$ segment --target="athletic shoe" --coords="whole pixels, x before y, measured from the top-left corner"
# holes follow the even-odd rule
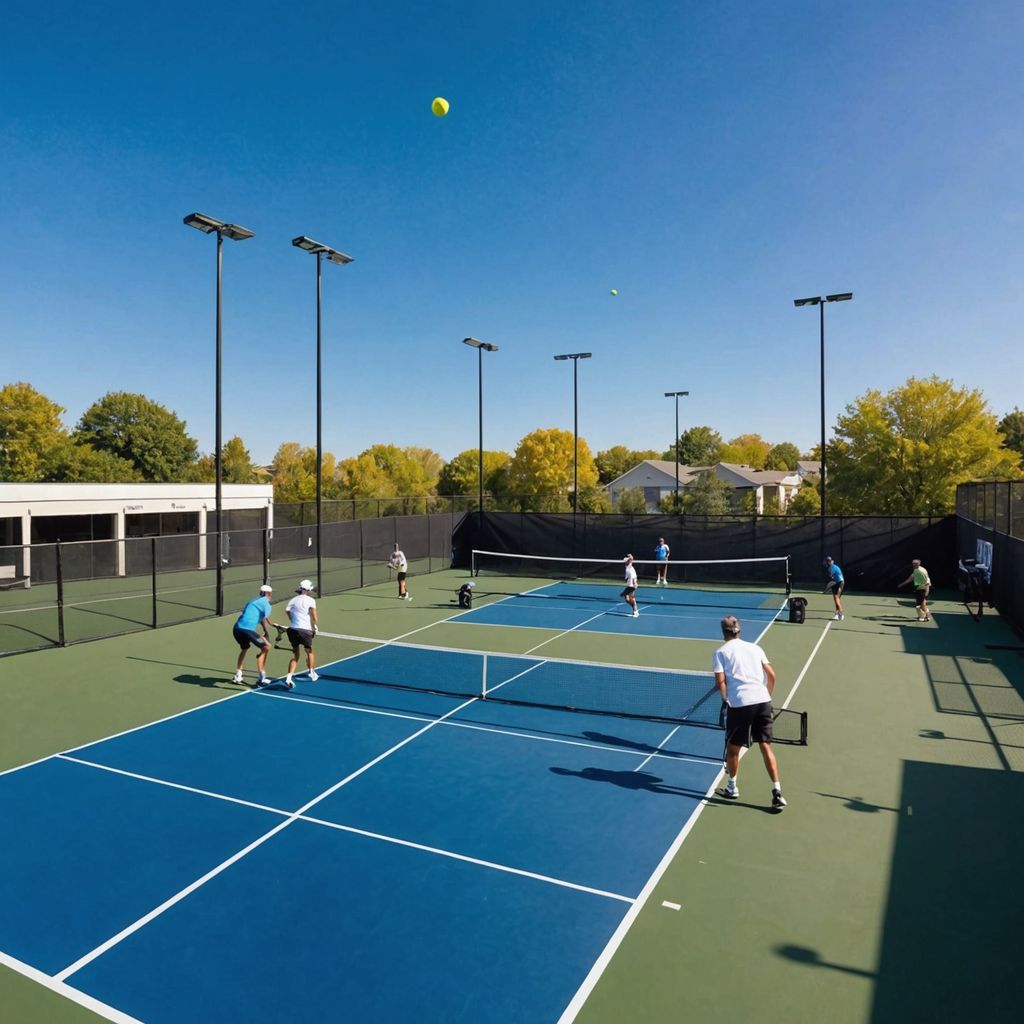
[[[314,682],[319,679],[318,673],[314,670],[310,670],[309,675],[310,680]]]
[[[844,613],[839,613],[838,617],[840,621],[843,621],[845,617]]]
[[[270,681],[265,674],[260,674],[257,684],[258,687],[264,687],[268,685]]]
[[[412,599],[412,595],[407,593],[405,596],[405,600],[411,601]]]
[[[294,680],[290,674],[285,676],[285,684],[287,689],[293,689],[295,685]]]
[[[835,621],[839,621],[842,617],[838,612],[833,615],[832,620]]]
[[[738,787],[732,786],[727,786],[720,791],[720,795],[726,799],[735,800],[739,799],[739,792]]]
[[[244,680],[242,671],[237,671],[233,677],[232,682],[236,684],[243,684]]]
[[[639,617],[639,613],[636,609],[632,613],[632,617],[637,618],[635,617]]]
[[[776,812],[780,812],[788,805],[780,790],[772,790],[772,809]]]

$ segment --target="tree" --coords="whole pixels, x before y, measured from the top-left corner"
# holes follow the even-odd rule
[[[801,457],[799,448],[795,444],[784,442],[772,446],[768,453],[767,459],[764,468],[771,470],[795,470]]]
[[[447,496],[476,495],[479,489],[479,449],[469,449],[460,453],[444,466],[438,477],[437,490],[439,494]],[[494,492],[494,477],[511,462],[511,457],[506,451],[483,451],[484,491]]]
[[[1004,437],[1003,443],[1005,447],[1024,456],[1024,412],[1015,407],[1012,412],[1004,416],[998,425],[998,429]]]
[[[708,426],[695,426],[681,433],[675,445],[670,448],[665,458],[674,461],[676,457],[675,451],[678,447],[680,464],[691,466],[710,466],[721,460],[719,453],[722,443],[721,435]]]
[[[236,483],[247,484],[259,482],[260,474],[253,462],[249,453],[240,437],[234,436],[222,447],[222,481],[226,483]],[[214,454],[203,454],[186,469],[183,479],[189,482],[215,482],[216,474]]]
[[[76,439],[89,445],[98,451],[105,451],[131,462],[146,481],[161,482],[180,481],[185,475],[188,466],[195,461],[198,449],[197,442],[186,433],[186,424],[172,412],[142,395],[125,392],[110,392],[87,409],[76,427]]]
[[[624,515],[638,515],[647,513],[646,501],[643,488],[637,487],[624,489],[618,492],[615,511]]]
[[[315,448],[304,448],[295,442],[286,442],[280,446],[275,455],[271,467],[275,502],[284,503],[295,503],[315,500],[316,489],[315,472]]]
[[[607,491],[602,488],[594,486],[589,486],[585,488],[581,487],[579,496],[578,511],[586,513],[608,513],[612,511],[611,499]]]
[[[951,512],[954,508],[956,483],[972,480],[1020,478],[1020,455],[1002,446],[995,419],[979,390],[956,387],[953,382],[934,375],[926,379],[913,378],[886,394],[872,389],[846,407],[845,415],[838,416],[834,440],[828,447],[828,511],[867,514],[919,515]]]
[[[568,431],[552,428],[535,430],[521,439],[509,467],[508,487],[519,500],[523,510],[551,511],[568,506],[567,497],[573,485],[573,434]],[[579,438],[577,453],[577,477],[580,490],[598,484],[598,473],[589,447],[583,438]]]
[[[718,461],[749,466],[754,469],[759,470],[765,469],[771,447],[759,434],[745,434],[737,437],[720,447],[718,455]]]
[[[65,445],[54,452],[44,478],[46,482],[85,483],[115,483],[142,482],[143,478],[132,463],[108,452],[98,451],[85,444],[75,442],[69,437]]]
[[[805,483],[790,500],[785,509],[785,514],[796,516],[817,516],[820,512],[820,495],[816,485]]]
[[[685,510],[685,491],[681,489],[678,495],[674,491],[666,495],[659,501],[658,508],[659,512],[666,514],[674,515],[683,514]]]
[[[0,389],[0,480],[15,482],[35,482],[48,479],[55,462],[64,457],[69,440],[61,419],[64,409],[44,396],[27,383],[21,382],[8,385]]]
[[[616,479],[641,462],[650,459],[658,459],[662,457],[659,453],[653,450],[631,450],[621,445],[616,445],[609,449],[598,453],[594,460],[598,473],[598,479],[601,484],[606,484]]]
[[[687,514],[711,516],[727,514],[730,510],[730,496],[733,489],[730,485],[719,479],[715,473],[709,471],[699,475],[697,481],[688,487],[684,499],[684,509]]]

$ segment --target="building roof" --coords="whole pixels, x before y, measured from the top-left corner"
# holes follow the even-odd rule
[[[797,471],[802,475],[815,475],[819,473],[821,464],[819,460],[804,460],[802,459],[797,461]]]
[[[654,478],[644,481],[651,485],[658,486],[674,486],[676,477],[676,462],[667,460],[643,460],[606,485],[606,490],[619,489],[614,486],[641,468],[647,468],[653,474],[660,474],[668,478],[667,483]],[[680,463],[679,468],[679,481],[681,486],[692,482],[695,476],[710,467],[691,467]],[[639,482],[637,485],[629,484],[625,486],[640,486]]]

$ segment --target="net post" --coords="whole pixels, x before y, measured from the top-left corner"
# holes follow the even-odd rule
[[[151,540],[151,584],[152,606],[152,628],[156,629],[158,625],[157,584],[157,561],[156,536],[150,538]]]
[[[63,581],[62,548],[60,540],[57,540],[55,547],[56,578],[57,598],[58,632],[58,642],[61,647],[66,646],[64,611],[64,592]]]
[[[487,698],[487,662],[488,656],[486,652],[483,655],[482,671],[481,690],[481,699],[486,700]]]
[[[785,577],[786,597],[790,596],[792,592],[790,564],[790,556],[786,555],[785,558]]]

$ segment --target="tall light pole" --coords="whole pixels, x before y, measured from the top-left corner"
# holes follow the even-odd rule
[[[483,498],[484,482],[483,459],[483,397],[482,356],[484,351],[493,352],[499,351],[497,345],[481,341],[471,337],[463,338],[463,343],[478,350],[478,409],[479,431],[478,453],[479,495],[479,523],[482,529],[483,519]]]
[[[689,391],[664,392],[665,397],[672,397],[675,401],[675,437],[673,446],[675,451],[675,513],[679,514],[679,418],[679,398],[689,396]]]
[[[588,359],[592,357],[592,353],[586,352],[560,354],[553,357],[556,361],[573,360],[573,405],[574,409],[573,450],[573,488],[572,509],[573,519],[572,554],[576,554],[576,528],[578,504],[578,363],[580,359]]]
[[[300,236],[292,240],[292,245],[316,256],[316,451],[316,585],[318,595],[323,595],[322,551],[321,540],[322,508],[322,302],[321,267],[323,257],[338,265],[346,265],[353,262],[353,258],[335,249],[304,236]]]
[[[199,213],[192,213],[183,219],[183,223],[206,234],[217,233],[216,260],[216,332],[215,383],[215,497],[216,519],[216,615],[223,615],[223,581],[222,464],[222,245],[224,237],[234,240],[245,240],[254,236],[254,232],[238,225],[226,223]]]
[[[850,292],[811,297],[794,300],[794,306],[799,307],[810,305],[818,305],[820,314],[820,467],[819,471],[820,485],[820,515],[822,555],[824,555],[826,503],[826,438],[825,415],[825,325],[824,313],[825,303],[851,300],[854,294]]]

